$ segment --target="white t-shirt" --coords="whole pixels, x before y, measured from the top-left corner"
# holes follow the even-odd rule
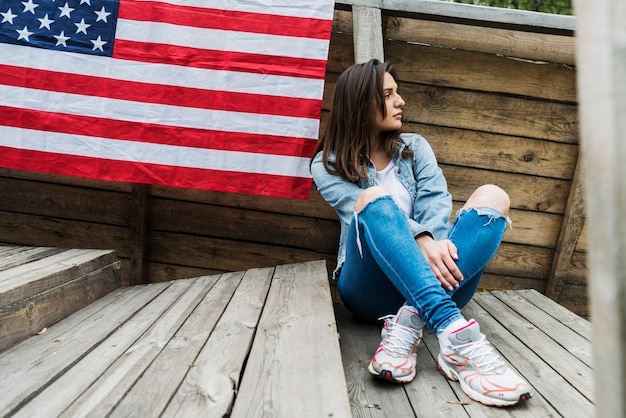
[[[397,171],[395,163],[392,160],[383,171],[376,171],[376,183],[390,191],[394,200],[399,207],[409,218],[413,218],[413,203],[410,194],[400,181],[397,175]]]

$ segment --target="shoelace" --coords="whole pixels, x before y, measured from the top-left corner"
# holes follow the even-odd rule
[[[421,337],[422,333],[421,330],[417,330],[391,321],[396,316],[391,316],[380,318],[387,320],[385,343],[385,347],[392,352],[404,357],[408,357],[412,352],[413,348]]]
[[[494,350],[493,348],[484,335],[483,335],[480,340],[456,346],[454,348],[459,354],[469,360],[476,369],[482,374],[496,373],[501,374],[506,370],[507,366]]]

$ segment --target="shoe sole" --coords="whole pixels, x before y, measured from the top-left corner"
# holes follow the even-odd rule
[[[384,370],[379,373],[373,368],[371,362],[368,366],[368,370],[370,374],[371,374],[377,378],[390,382],[397,383],[409,383],[414,379],[416,374],[415,371],[411,374],[404,377],[398,379],[393,377],[392,373],[388,370]]]
[[[460,379],[456,371],[446,365],[444,360],[442,360],[439,354],[437,362],[437,367],[439,371],[443,376],[452,381],[457,381],[459,382],[464,393],[470,398],[475,401],[488,406],[504,407],[518,405],[528,400],[533,396],[529,392],[521,394],[517,400],[510,401],[493,399],[494,398],[487,397],[475,391],[470,387],[466,385],[464,381]]]

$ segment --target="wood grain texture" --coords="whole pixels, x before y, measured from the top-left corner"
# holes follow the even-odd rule
[[[242,380],[240,391],[232,411],[232,417],[274,416],[292,416],[296,410],[300,416],[349,416],[350,412],[342,366],[337,333],[324,264],[319,262],[277,267],[273,277],[271,287]],[[309,337],[315,334],[317,343],[311,345]]]
[[[224,416],[230,412],[236,396],[240,389],[240,381],[243,367],[248,355],[269,288],[274,268],[247,270],[236,292],[201,351],[192,362],[184,379],[164,411],[163,417]]]
[[[337,3],[344,5],[356,5],[383,9],[398,12],[423,14],[458,20],[462,20],[466,23],[477,25],[489,25],[498,24],[502,26],[511,26],[515,27],[530,26],[539,31],[543,28],[546,32],[561,31],[569,33],[574,30],[575,18],[570,16],[533,12],[522,10],[471,5],[428,0],[338,0]]]
[[[388,18],[385,25],[385,37],[389,39],[420,43],[447,48],[452,48],[497,55],[515,57],[530,60],[575,65],[575,38],[571,36],[547,34],[540,34],[499,28],[475,26],[454,23],[392,16]]]
[[[28,294],[20,299],[0,306],[0,351],[5,349],[29,337],[38,333],[120,287],[120,276],[118,262],[99,267],[94,267],[93,270],[84,274],[68,275],[62,283],[48,287],[37,286],[38,290],[34,291],[32,283],[19,290],[21,295]]]
[[[3,378],[0,382],[0,388],[4,400],[0,406],[0,414],[7,415],[25,400],[37,394],[49,383],[74,364],[76,360],[94,348],[114,330],[124,323],[135,311],[130,308],[144,305],[164,289],[163,285],[153,285],[147,289],[123,290],[101,299],[86,307],[79,316],[72,316],[50,328],[48,332],[30,339],[13,347],[0,356],[0,370],[3,370]],[[119,309],[119,306],[129,306],[127,310]]]
[[[143,417],[152,415],[157,411],[163,411],[172,397],[173,389],[184,383],[183,379],[194,372],[197,367],[204,367],[199,356],[200,350],[206,351],[207,339],[215,332],[218,322],[230,303],[242,280],[243,272],[198,278],[194,283],[199,291],[198,296],[202,299],[196,298],[191,305],[192,311],[165,346],[116,406],[110,417]],[[196,414],[190,412],[188,416],[205,416],[210,410],[205,409]],[[200,381],[196,388],[205,389],[204,382]],[[243,363],[243,359],[237,359],[235,363],[240,367]],[[167,385],[155,385],[154,382],[168,382]],[[186,398],[185,402],[193,403],[192,398]],[[242,318],[246,318],[246,312],[241,311]],[[263,288],[262,279],[256,282]],[[211,351],[211,356],[215,356],[218,351]],[[223,346],[225,354],[229,352],[227,347]],[[217,371],[212,367],[211,375]],[[186,303],[182,300],[176,303]],[[151,398],[151,403],[145,400]],[[225,361],[229,365],[233,363]],[[233,398],[235,393],[231,391]],[[209,367],[214,365],[209,363]]]
[[[114,294],[89,306],[78,315],[74,316],[75,322],[70,332],[78,333],[92,325],[85,319],[89,318],[88,310],[100,303],[105,302],[133,317],[132,321],[126,320],[119,324],[119,328],[114,330],[92,350],[85,350],[80,347],[76,348],[77,361],[68,370],[61,374],[52,382],[43,384],[35,396],[14,415],[18,417],[30,417],[45,414],[51,416],[59,416],[69,407],[120,357],[150,328],[156,317],[172,303],[172,298],[168,296],[167,288],[171,284],[161,284],[142,287],[124,288],[129,297],[123,298]],[[69,317],[58,325],[63,326],[69,321]],[[56,327],[52,327],[49,332],[58,333]],[[21,350],[16,350],[15,354],[19,354]],[[57,342],[58,337],[52,341]],[[79,321],[85,321],[84,325]],[[135,310],[131,309],[135,305]]]
[[[364,7],[355,5],[352,9],[354,28],[353,32],[354,50],[354,63],[363,63],[373,58],[377,59],[381,62],[385,60],[384,56],[383,41],[382,14],[379,8]]]
[[[184,319],[188,317],[199,300],[204,295],[198,292],[198,287],[203,287],[202,283],[187,281],[178,281],[171,284],[161,295],[165,301],[158,308],[156,303],[147,309],[153,309],[153,319],[150,328],[144,333],[119,357],[115,359],[98,379],[76,398],[69,408],[65,409],[61,416],[71,417],[79,415],[105,416],[110,413],[143,374],[147,368],[167,344],[180,326]],[[136,306],[131,305],[131,319]]]

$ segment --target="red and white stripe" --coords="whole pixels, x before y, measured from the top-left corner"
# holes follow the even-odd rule
[[[113,180],[302,198],[308,197],[311,181],[307,163],[317,140],[325,70],[334,1],[309,0],[306,5],[294,5],[293,0],[222,0],[209,3],[215,8],[207,8],[207,0],[177,0],[166,2],[121,0],[113,58],[61,52],[0,43],[0,165],[6,167]]]

